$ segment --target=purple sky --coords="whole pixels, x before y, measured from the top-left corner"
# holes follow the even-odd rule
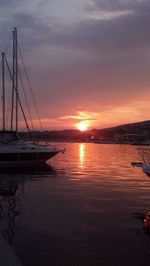
[[[14,26],[18,27],[19,40],[32,84],[33,89],[44,129],[74,128],[76,123],[86,119],[92,128],[99,128],[112,126],[120,124],[146,120],[150,118],[150,38],[149,30],[150,20],[150,1],[146,0],[52,0],[0,0],[0,44],[1,50],[5,50],[10,33]],[[36,123],[36,117],[30,102],[33,119]]]

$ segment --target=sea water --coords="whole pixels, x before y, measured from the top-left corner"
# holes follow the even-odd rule
[[[140,168],[134,168],[129,164],[133,161],[141,161],[135,146],[127,145],[116,145],[110,144],[106,145],[90,143],[57,143],[57,146],[67,148],[65,154],[59,154],[49,161],[49,166],[45,168],[36,167],[21,169],[5,169],[0,171],[0,230],[3,235],[12,246],[25,266],[100,266],[109,266],[150,265],[150,235],[143,228],[143,216],[145,212],[150,211],[150,179],[142,172]]]

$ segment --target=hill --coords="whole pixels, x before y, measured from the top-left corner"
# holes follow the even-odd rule
[[[135,123],[120,125],[115,127],[100,129],[94,129],[83,132],[82,132],[78,130],[59,130],[45,131],[39,132],[41,131],[35,131],[31,132],[32,140],[38,140],[38,139],[42,140],[55,141],[83,142],[116,143],[133,143],[142,144],[146,142],[149,142],[150,138],[150,120],[146,121],[144,121]],[[30,134],[26,132],[20,132],[21,137],[25,139],[31,140]]]
[[[130,142],[134,143],[141,143],[149,140],[150,138],[150,120],[146,120],[148,121],[144,121],[135,123],[120,125],[115,127],[98,130],[98,135],[104,139],[106,139],[104,140],[110,139],[118,143],[126,143]]]

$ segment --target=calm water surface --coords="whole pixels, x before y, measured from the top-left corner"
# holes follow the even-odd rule
[[[45,169],[15,169],[17,170],[9,169],[0,173],[0,230],[3,235],[13,246],[25,266],[87,266],[138,265],[150,265],[150,236],[143,231],[143,223],[141,217],[145,212],[150,210],[150,180],[140,169],[130,167],[131,161],[139,161],[138,155],[134,146],[122,145],[110,145],[92,144],[58,143],[59,147],[66,147],[66,153],[57,155],[54,159],[50,160],[51,168]]]

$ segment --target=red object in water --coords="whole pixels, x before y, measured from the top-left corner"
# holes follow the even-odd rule
[[[145,212],[144,219],[150,219],[150,212],[147,212],[146,214]]]
[[[144,218],[144,228],[146,229],[150,229],[150,212],[146,212],[148,213],[145,213]]]
[[[150,218],[145,218],[144,221],[144,228],[146,229],[150,229]]]

